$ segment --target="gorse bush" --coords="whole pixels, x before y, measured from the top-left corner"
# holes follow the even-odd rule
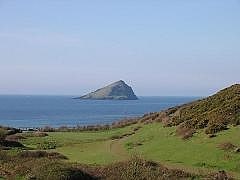
[[[41,161],[39,166],[34,166],[31,170],[31,171],[26,175],[31,177],[31,179],[44,180],[77,180],[84,179],[88,180],[89,179],[93,179],[92,177],[78,169],[76,169],[72,167],[71,166],[57,161],[53,161],[45,160],[46,161]]]
[[[208,125],[205,131],[206,134],[213,134],[223,130],[226,130],[227,129],[227,125],[226,125],[222,123],[214,123],[216,124],[212,124]]]
[[[199,101],[180,107],[179,111],[179,115],[173,115],[171,119],[171,123],[175,125],[182,124],[182,126],[194,128],[199,129],[207,127],[206,133],[215,133],[222,130],[225,130],[228,124],[238,124],[240,111],[240,85],[234,85],[226,89],[225,89],[214,95]]]
[[[232,86],[221,91],[214,95],[201,100],[196,101],[180,106],[171,108],[165,111],[157,113],[152,113],[144,116],[140,121],[143,122],[162,122],[166,126],[175,126],[179,125],[186,128],[191,129],[202,129],[206,128],[206,133],[209,134],[215,133],[227,129],[227,125],[240,125],[240,84],[236,84]]]
[[[91,176],[84,172],[79,169],[74,168],[72,165],[61,160],[65,157],[60,154],[56,153],[49,153],[42,151],[24,151],[19,153],[15,155],[10,155],[5,151],[0,151],[0,176],[4,176],[7,179],[25,179],[48,180],[64,180],[93,179]]]
[[[138,156],[134,156],[128,161],[112,164],[102,168],[97,171],[96,174],[97,177],[102,177],[99,179],[120,180],[146,180],[150,179],[154,180],[156,179],[160,180],[175,179],[189,179],[193,178],[200,177],[200,176],[182,171],[182,170],[173,169],[169,169],[157,163],[151,161],[147,161],[137,157]]]

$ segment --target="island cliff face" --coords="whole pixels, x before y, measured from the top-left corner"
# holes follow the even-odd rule
[[[83,96],[79,97],[79,99],[84,99],[101,100],[136,100],[138,99],[136,95],[134,93],[131,87],[127,85],[124,81],[120,80],[120,81],[115,82],[107,86],[90,93]]]

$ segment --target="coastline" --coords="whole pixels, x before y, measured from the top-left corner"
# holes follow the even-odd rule
[[[136,101],[96,100],[74,100],[69,96],[0,96],[0,118],[0,124],[5,126],[25,128],[42,128],[46,126],[50,126],[56,128],[63,126],[73,127],[80,126],[95,126],[99,124],[102,125],[110,125],[115,122],[125,119],[142,117],[146,113],[155,112],[163,110],[171,107],[189,102],[200,98],[198,97],[144,97],[140,96],[140,99]]]

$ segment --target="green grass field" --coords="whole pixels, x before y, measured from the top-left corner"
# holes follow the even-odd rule
[[[155,123],[151,124],[145,125],[140,124],[141,128],[134,134],[120,139],[111,140],[113,136],[120,136],[129,132],[133,132],[133,128],[140,125],[135,125],[127,127],[105,131],[93,132],[52,132],[46,137],[30,137],[22,141],[28,147],[36,149],[38,143],[49,141],[53,141],[56,142],[56,149],[49,151],[57,151],[68,157],[69,161],[90,164],[108,164],[117,161],[121,161],[130,157],[131,155],[136,154],[146,159],[157,161],[170,166],[198,170],[202,169],[217,170],[225,170],[234,173],[238,178],[240,175],[240,153],[236,153],[219,149],[218,145],[225,142],[230,142],[236,146],[240,146],[240,127],[232,127],[228,130],[218,133],[216,138],[210,138],[202,131],[198,131],[193,137],[188,140],[183,140],[175,135],[175,127],[164,128],[160,123]]]
[[[222,143],[227,142],[231,142],[232,144],[240,146],[240,140],[239,142],[240,132],[240,127],[233,127],[227,131],[222,132],[218,134],[216,138],[208,138],[207,135],[202,132],[197,133],[193,137],[188,140],[183,140],[176,136],[175,135],[175,128],[164,128],[159,124],[150,124],[141,129],[137,134],[130,137],[125,141],[125,146],[129,152],[134,152],[138,153],[144,157],[144,158],[166,163],[175,164],[192,167],[202,167],[215,169],[219,170],[223,169],[229,171],[240,173],[240,154],[235,153],[231,152],[227,152],[220,150],[217,146]],[[133,144],[140,144],[142,145],[133,146]]]
[[[123,160],[128,157],[127,151],[126,153],[123,148],[124,148],[122,144],[120,144],[118,140],[112,140],[112,137],[120,136],[125,134],[131,132],[134,126],[129,126],[127,127],[121,128],[103,131],[93,132],[53,132],[49,133],[48,132],[49,136],[43,137],[29,137],[22,141],[24,145],[30,148],[37,149],[37,144],[45,142],[50,142],[55,141],[57,148],[53,150],[59,152],[67,156],[69,160],[73,162],[77,162],[89,164],[107,164],[119,160]]]

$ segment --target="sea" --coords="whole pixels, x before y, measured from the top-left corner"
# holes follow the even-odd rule
[[[179,105],[199,99],[201,97],[139,97],[139,100],[87,100],[75,99],[71,96],[46,96],[24,95],[0,95],[0,125],[18,128],[35,128],[47,126],[55,127],[66,126],[70,127],[102,124],[110,124],[121,119],[139,117],[147,113],[160,111],[174,106]]]

